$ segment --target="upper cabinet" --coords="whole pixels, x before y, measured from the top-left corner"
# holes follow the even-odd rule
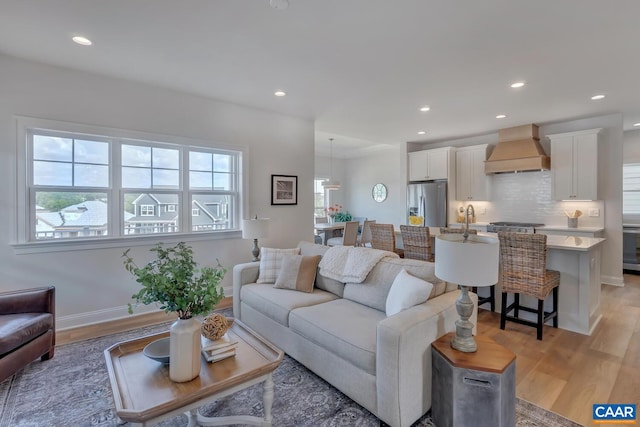
[[[465,201],[483,201],[490,200],[490,179],[485,173],[485,162],[488,152],[488,144],[458,148],[456,152],[456,200]]]
[[[448,178],[448,168],[450,147],[427,150],[412,152],[408,153],[409,161],[408,169],[409,181],[439,180]]]
[[[551,135],[547,135],[551,144],[551,161],[553,196],[555,200],[598,200],[598,135],[602,129],[589,129],[589,130]]]

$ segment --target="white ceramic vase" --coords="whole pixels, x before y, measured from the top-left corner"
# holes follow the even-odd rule
[[[199,375],[201,363],[201,352],[200,323],[194,318],[188,319],[179,319],[170,326],[170,358],[169,375],[171,380],[177,382],[185,382],[190,381]]]

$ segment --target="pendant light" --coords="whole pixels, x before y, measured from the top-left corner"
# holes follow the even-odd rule
[[[338,180],[334,180],[333,177],[333,142],[334,138],[329,138],[330,144],[330,168],[331,176],[329,180],[323,182],[322,184],[325,190],[339,190],[340,188],[340,183]]]

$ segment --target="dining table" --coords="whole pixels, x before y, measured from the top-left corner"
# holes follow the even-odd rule
[[[332,237],[334,230],[343,230],[345,226],[345,222],[335,222],[333,223],[318,223],[313,226],[315,230],[323,233],[323,245],[327,245],[328,238]]]

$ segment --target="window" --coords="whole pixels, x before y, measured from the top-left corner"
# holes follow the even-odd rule
[[[216,148],[196,146],[175,137],[144,139],[135,134],[136,138],[124,138],[125,131],[118,131],[118,137],[109,135],[112,131],[85,132],[85,126],[43,121],[54,126],[46,127],[25,125],[21,134],[26,141],[24,155],[26,161],[24,179],[19,179],[19,194],[26,195],[19,208],[24,214],[20,218],[29,218],[17,228],[25,231],[18,238],[20,242],[82,238],[99,239],[150,234],[163,234],[237,229],[239,225],[241,198],[240,190],[242,151],[226,148]],[[84,131],[67,130],[80,127]]]
[[[327,203],[325,190],[322,184],[327,179],[314,179],[314,217],[326,217],[325,207]]]
[[[630,220],[640,220],[640,163],[631,163],[627,164],[623,164],[623,218]]]

